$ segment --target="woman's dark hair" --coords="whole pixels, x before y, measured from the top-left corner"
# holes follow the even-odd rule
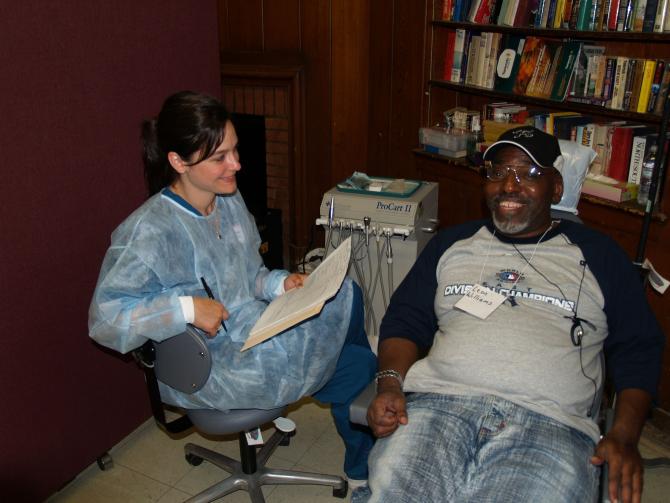
[[[182,91],[167,97],[157,118],[143,121],[142,130],[144,173],[149,195],[153,195],[172,183],[178,177],[178,173],[171,166],[167,157],[167,152],[175,152],[190,165],[196,164],[212,155],[223,141],[226,124],[230,117],[228,112],[221,102],[210,96],[190,91]],[[191,158],[197,153],[196,158]]]

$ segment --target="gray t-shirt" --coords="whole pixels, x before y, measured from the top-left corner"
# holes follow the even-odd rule
[[[476,233],[455,243],[442,254],[435,271],[437,283],[434,307],[438,326],[429,355],[413,365],[405,381],[405,391],[426,392],[462,395],[492,394],[504,398],[577,429],[598,440],[598,427],[588,416],[602,382],[601,353],[608,330],[603,294],[579,247],[571,243],[564,234],[558,233],[539,243],[514,244],[501,241],[483,225]],[[510,297],[484,320],[453,307],[476,282]],[[570,334],[575,314],[593,324],[595,331],[583,323],[584,333],[581,348],[573,345]]]

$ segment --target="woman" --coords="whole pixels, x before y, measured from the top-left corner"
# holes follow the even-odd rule
[[[189,396],[163,385],[160,392],[165,402],[184,407],[208,407],[222,410],[242,408],[270,408],[291,403],[309,394],[330,403],[338,430],[346,445],[345,472],[350,479],[367,479],[367,454],[373,441],[369,435],[352,429],[348,421],[348,405],[372,377],[377,366],[363,329],[360,291],[347,279],[336,296],[325,305],[320,315],[244,352],[239,350],[269,301],[286,290],[301,286],[305,276],[281,270],[267,271],[259,254],[260,236],[237,188],[235,174],[240,170],[235,129],[224,106],[212,97],[184,90],[167,98],[158,117],[143,124],[145,175],[151,197],[114,231],[100,274],[89,312],[89,335],[101,344],[126,354],[148,340],[161,341],[183,332],[188,322],[206,332],[213,363],[209,379],[201,390]],[[204,283],[212,290],[210,299]]]

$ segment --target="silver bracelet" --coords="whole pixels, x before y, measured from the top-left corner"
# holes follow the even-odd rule
[[[378,388],[379,379],[390,377],[395,378],[399,382],[401,390],[403,387],[404,381],[400,373],[395,370],[390,369],[388,370],[384,370],[380,371],[375,374],[375,383]]]

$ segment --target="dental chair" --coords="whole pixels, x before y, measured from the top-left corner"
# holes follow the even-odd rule
[[[204,459],[229,473],[228,477],[188,500],[193,503],[203,503],[212,501],[239,490],[247,491],[253,503],[265,502],[261,488],[264,485],[325,485],[333,487],[333,497],[345,498],[348,490],[347,480],[337,476],[269,468],[265,466],[270,456],[279,445],[288,445],[295,428],[294,422],[281,417],[285,408],[281,407],[268,410],[254,409],[239,409],[222,411],[210,409],[187,409],[182,416],[171,421],[167,421],[159,390],[158,381],[189,395],[202,388],[207,380],[211,369],[211,358],[202,332],[189,325],[185,332],[159,343],[149,341],[132,353],[144,371],[153,415],[160,428],[171,434],[181,433],[193,427],[205,434],[216,436],[237,434],[239,439],[240,461],[234,459],[203,447],[190,443],[184,446],[186,462],[197,467]],[[275,422],[276,431],[258,451],[256,445],[249,445],[246,433],[255,432],[260,426]]]

